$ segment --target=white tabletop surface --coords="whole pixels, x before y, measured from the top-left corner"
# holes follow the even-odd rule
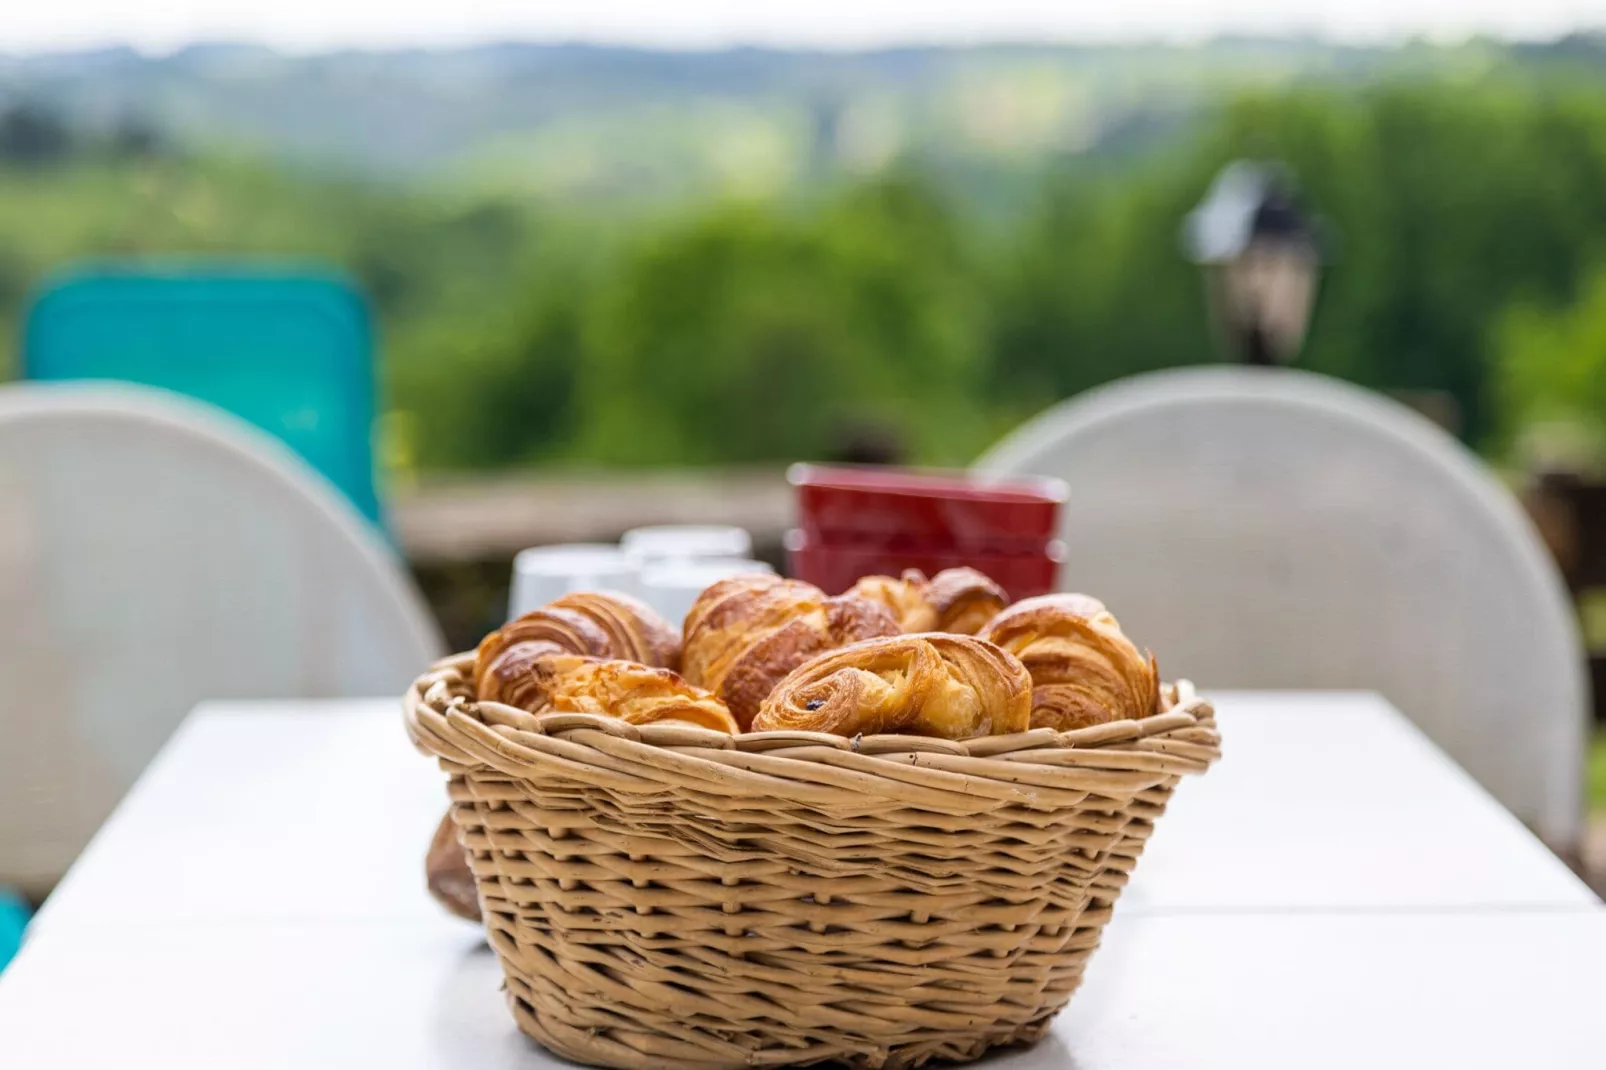
[[[1120,904],[1128,912],[1319,909],[1559,907],[1600,904],[1588,887],[1475,781],[1384,700],[1370,693],[1294,694],[1226,692],[1216,697],[1224,758],[1206,776],[1184,780],[1146,849]]]
[[[1556,911],[1532,913],[1363,915],[1319,914],[1120,917],[1113,922],[1080,990],[1049,1036],[1031,1049],[1001,1053],[980,1064],[990,1070],[1405,1070],[1451,1067],[1461,1070],[1599,1070],[1606,1062],[1606,1035],[1600,1028],[1606,943],[1606,913]],[[440,921],[329,925],[160,926],[51,932],[32,944],[0,981],[0,1063],[60,1070],[161,1066],[164,1070],[551,1070],[568,1066],[520,1035],[502,1001],[499,966],[470,929]]]
[[[1325,909],[1571,908],[1598,904],[1590,890],[1475,783],[1378,697],[1363,694],[1226,694],[1217,700],[1225,757],[1208,775],[1183,781],[1119,904],[1124,914]],[[188,921],[402,920],[434,918],[439,910],[422,888],[422,856],[445,805],[443,776],[407,742],[394,700],[319,704],[208,706],[189,719],[95,840],[41,913],[37,930],[65,924]]]
[[[988,1070],[1174,1070],[1180,1068],[1578,1068],[1606,1067],[1606,1036],[1599,1024],[1606,988],[1606,909],[1510,817],[1386,705],[1367,695],[1221,695],[1225,759],[1209,775],[1180,788],[1071,1006],[1037,1047],[990,1057]],[[164,1070],[384,1067],[388,1070],[543,1070],[564,1065],[518,1033],[501,999],[499,968],[474,927],[445,916],[422,890],[422,852],[445,803],[439,770],[407,745],[395,702],[209,707],[191,718],[109,823],[37,920],[21,955],[0,978],[0,1065],[26,1067],[164,1066]]]

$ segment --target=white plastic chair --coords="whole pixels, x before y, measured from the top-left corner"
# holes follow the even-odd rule
[[[1375,394],[1328,378],[1280,369],[1211,367],[1148,374],[1080,395],[1025,424],[977,463],[984,473],[1040,473],[1065,479],[1071,488],[1062,535],[1069,547],[1061,585],[1104,597],[1136,640],[1156,651],[1166,676],[1186,676],[1208,688],[1373,689],[1390,699],[1519,817],[1561,850],[1579,843],[1587,687],[1578,624],[1557,570],[1517,502],[1461,444],[1410,410]],[[1369,790],[1365,769],[1356,769],[1356,791]],[[1432,829],[1416,830],[1430,850]]]
[[[0,855],[0,880],[38,897],[51,887],[190,708],[204,699],[400,695],[409,680],[443,649],[439,633],[407,576],[379,538],[320,476],[274,439],[222,412],[163,392],[126,386],[17,384],[0,387]]]

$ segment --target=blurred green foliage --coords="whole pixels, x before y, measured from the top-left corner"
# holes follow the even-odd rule
[[[1558,429],[1567,436],[1562,448],[1572,447],[1574,463],[1580,450],[1597,463],[1606,455],[1606,271],[1603,267],[1587,278],[1574,304],[1560,306],[1533,301],[1514,302],[1499,322],[1496,337],[1496,389],[1508,437],[1532,430],[1553,437]]]
[[[1084,388],[1141,371],[1216,359],[1200,278],[1178,249],[1178,225],[1222,164],[1241,155],[1284,159],[1338,240],[1302,364],[1379,389],[1448,391],[1475,446],[1497,447],[1528,421],[1559,417],[1606,425],[1606,84],[1562,74],[1529,79],[1466,78],[1264,90],[1236,97],[1160,147],[1114,160],[1067,156],[1021,192],[959,188],[908,160],[867,176],[823,180],[808,191],[616,213],[564,203],[313,177],[232,159],[185,156],[135,138],[116,151],[70,154],[31,126],[20,131],[36,158],[0,163],[0,320],[8,353],[28,290],[64,260],[109,253],[322,257],[344,265],[368,287],[382,327],[388,429],[408,440],[386,450],[395,463],[438,469],[583,462],[629,465],[768,462],[833,454],[857,426],[893,428],[919,461],[965,462],[1018,420]]]

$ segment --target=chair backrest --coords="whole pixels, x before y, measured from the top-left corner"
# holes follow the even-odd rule
[[[373,470],[374,378],[371,332],[365,303],[343,279],[319,273],[200,266],[159,268],[134,265],[87,268],[62,278],[39,295],[27,313],[22,342],[22,375],[39,381],[106,379],[159,387],[216,405],[281,439],[344,493],[367,519],[383,527]]]
[[[203,699],[396,695],[443,648],[436,627],[397,560],[335,490],[279,442],[218,410],[146,388],[100,384],[14,384],[0,387],[0,863],[0,885],[14,884],[37,896],[54,882],[191,707]]]
[[[1215,688],[1376,689],[1408,715],[1516,814],[1557,847],[1574,847],[1579,836],[1587,688],[1578,625],[1557,570],[1516,501],[1464,447],[1417,414],[1385,398],[1332,379],[1279,369],[1212,367],[1147,374],[1084,394],[1030,421],[977,462],[983,472],[1050,474],[1070,484],[1062,535],[1069,547],[1061,585],[1104,597],[1135,639],[1158,652],[1162,672]],[[1365,770],[1357,769],[1356,791],[1368,790]]]

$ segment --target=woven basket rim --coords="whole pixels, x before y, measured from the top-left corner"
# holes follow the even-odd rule
[[[732,790],[731,776],[752,778],[740,794],[760,794],[796,777],[818,781],[820,767],[832,767],[858,780],[860,789],[905,794],[914,786],[926,786],[943,795],[984,796],[994,801],[1049,802],[1059,789],[1086,792],[1092,775],[1104,774],[1113,792],[1131,791],[1178,776],[1204,773],[1220,755],[1213,705],[1184,680],[1176,684],[1178,704],[1166,713],[1063,732],[1045,729],[959,742],[897,733],[848,737],[815,732],[773,731],[733,735],[677,721],[636,726],[605,715],[563,712],[538,714],[472,698],[472,652],[446,657],[412,683],[404,703],[406,727],[415,748],[439,759],[448,771],[487,767],[510,777],[528,777],[560,753],[581,764],[608,757],[629,767],[633,778],[650,780],[666,773],[721,781],[721,790]]]

